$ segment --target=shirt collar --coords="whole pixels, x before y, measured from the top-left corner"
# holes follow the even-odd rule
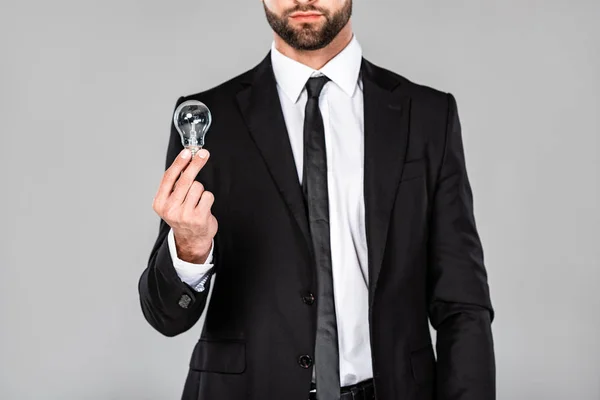
[[[272,41],[271,50],[271,61],[276,81],[286,96],[294,102],[297,102],[309,78],[314,75],[322,74],[326,76],[343,90],[350,98],[354,94],[358,81],[362,59],[362,50],[354,34],[353,37],[347,46],[324,66],[319,70],[315,70],[282,54],[275,47],[275,43]]]

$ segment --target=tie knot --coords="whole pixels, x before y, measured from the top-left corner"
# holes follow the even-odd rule
[[[307,93],[309,98],[318,98],[322,90],[325,85],[329,80],[329,78],[323,75],[322,76],[309,78],[306,84]]]

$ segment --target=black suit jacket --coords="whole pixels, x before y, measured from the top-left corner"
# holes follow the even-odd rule
[[[421,86],[363,59],[361,68],[364,98],[364,190],[369,271],[369,323],[375,388],[378,400],[490,400],[495,398],[495,365],[491,325],[493,317],[482,250],[473,214],[472,194],[467,174],[456,102],[452,95]],[[316,290],[314,265],[310,251],[309,228],[269,55],[256,67],[216,88],[178,100],[197,99],[208,105],[214,117],[206,142],[212,156],[197,178],[216,198],[212,211],[219,223],[214,249],[215,281],[203,331],[192,353],[182,399],[307,400],[312,371],[299,366],[299,357],[314,354],[317,306],[304,303],[303,296]],[[192,328],[207,305],[207,292],[197,293],[179,279],[173,267],[166,238],[170,227],[161,219],[158,237],[139,283],[141,306],[148,323],[164,335],[173,336]],[[168,168],[183,147],[173,126],[165,162]],[[437,330],[436,361],[429,331],[428,321]]]

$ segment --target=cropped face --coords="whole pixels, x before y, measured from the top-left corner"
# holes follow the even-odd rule
[[[318,50],[328,45],[346,25],[350,19],[352,12],[352,0],[308,0],[304,1],[296,0],[262,0],[268,22],[275,33],[279,36],[289,45],[298,50]]]

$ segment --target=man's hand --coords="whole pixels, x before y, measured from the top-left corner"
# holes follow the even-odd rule
[[[210,211],[214,201],[213,193],[206,191],[201,183],[195,180],[196,176],[206,163],[209,157],[209,152],[205,149],[200,150],[191,160],[191,150],[184,149],[165,172],[159,188],[153,202],[153,210],[172,228],[175,239],[178,257],[182,260],[192,263],[201,264],[205,262],[210,252],[212,241],[218,230],[218,224],[216,219]]]

